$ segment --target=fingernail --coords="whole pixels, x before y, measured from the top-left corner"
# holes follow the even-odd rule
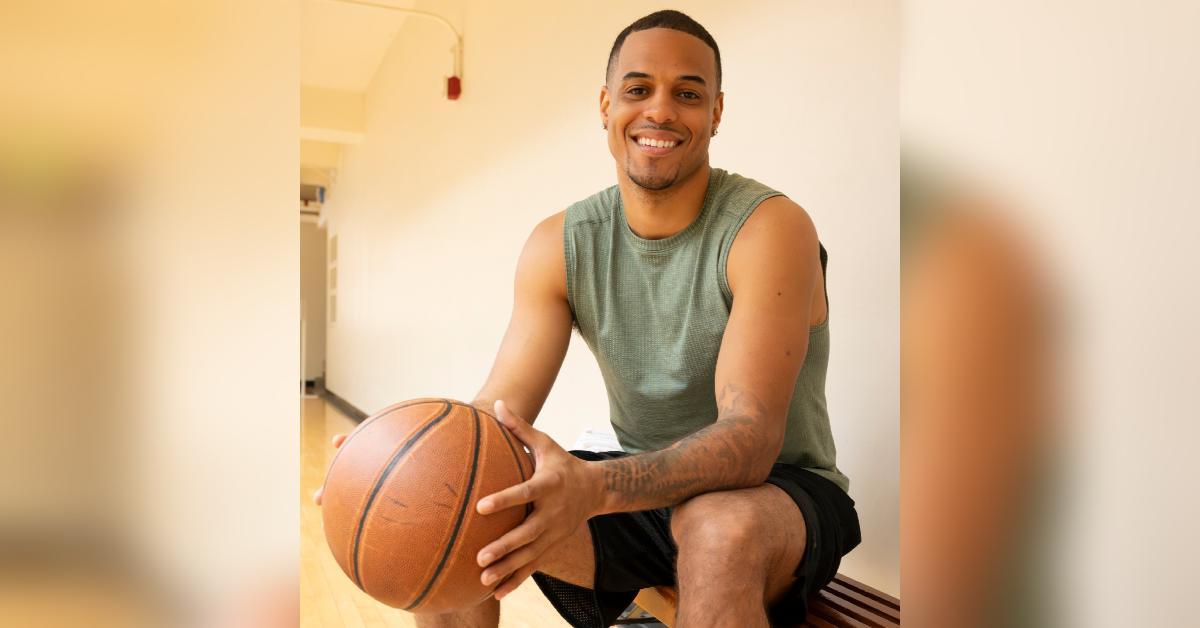
[[[484,553],[480,558],[480,562],[481,566],[485,566],[491,563],[494,559],[494,555],[491,553]]]
[[[483,576],[483,584],[487,585],[491,585],[496,579],[494,574],[489,572],[485,572]]]
[[[493,505],[490,500],[481,500],[478,505],[477,510],[482,514],[487,514],[491,510]]]

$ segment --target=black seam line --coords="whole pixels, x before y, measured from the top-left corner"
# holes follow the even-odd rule
[[[527,479],[524,473],[523,466],[510,436],[506,428],[499,424],[500,431],[509,447],[512,453],[517,466],[519,475],[523,484]],[[532,511],[532,504],[526,502],[525,507],[525,513],[527,518]]]
[[[463,502],[459,510],[451,536],[440,560],[433,574],[423,589],[417,596],[404,610],[412,610],[422,602],[442,572],[455,545],[468,507],[470,503],[476,476],[480,449],[481,429],[479,414],[475,408],[471,407],[475,425],[474,448],[468,481],[464,493]]]
[[[378,414],[359,424],[357,428],[349,434],[343,444],[338,449],[330,463],[328,468],[332,469],[348,442],[369,424],[402,409],[417,405],[429,403],[435,403],[439,400],[433,399],[421,399],[401,403]],[[322,486],[322,491],[325,488],[328,480],[328,472]]]
[[[398,462],[424,434],[441,421],[448,415],[454,406],[448,402],[441,400],[447,405],[440,415],[428,423],[408,439],[400,449],[395,453],[373,488],[362,513],[355,537],[352,554],[353,564],[353,572],[352,579],[359,588],[365,591],[360,579],[359,566],[359,550],[366,519],[381,488]]]

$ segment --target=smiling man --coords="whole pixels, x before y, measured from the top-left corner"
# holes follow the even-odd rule
[[[679,592],[679,627],[795,625],[804,622],[808,596],[833,578],[842,556],[859,543],[859,527],[845,476],[838,470],[823,392],[829,345],[823,251],[807,212],[783,195],[755,181],[709,166],[709,144],[720,126],[724,98],[719,48],[705,28],[679,11],[660,11],[638,20],[621,32],[613,45],[600,98],[600,116],[616,166],[617,184],[540,223],[529,240],[518,267],[514,313],[493,369],[475,404],[494,407],[499,418],[536,453],[537,471],[528,482],[478,502],[482,513],[532,502],[533,511],[524,524],[479,552],[485,584],[500,583],[495,596],[501,598],[531,574],[562,615],[574,626],[608,626],[642,587],[676,584]],[[562,362],[574,323],[599,362],[609,396],[611,421],[625,452],[566,452],[528,423],[539,413]]]
[[[536,471],[529,481],[478,501],[480,514],[531,503],[532,511],[523,524],[481,550],[477,558],[495,595],[476,607],[441,616],[417,616],[418,626],[497,626],[500,599],[530,576],[573,627],[609,626],[645,586],[678,586],[678,627],[803,624],[809,596],[834,577],[842,556],[859,543],[859,525],[846,478],[837,468],[824,391],[829,344],[824,252],[807,212],[780,193],[751,179],[709,167],[708,147],[720,125],[724,99],[718,46],[704,27],[678,11],[660,11],[638,20],[617,35],[598,105],[616,167],[617,183],[537,225],[518,262],[513,314],[490,375],[473,404],[490,410],[535,453]],[[532,426],[560,370],[574,325],[593,351],[608,390],[611,421],[624,452],[567,452]]]

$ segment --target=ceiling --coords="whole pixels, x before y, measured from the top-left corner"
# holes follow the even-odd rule
[[[357,92],[365,92],[385,55],[407,16],[400,13],[380,8],[350,4],[336,0],[303,0],[301,10],[301,85]],[[414,0],[371,0],[380,4],[409,8],[415,4]]]

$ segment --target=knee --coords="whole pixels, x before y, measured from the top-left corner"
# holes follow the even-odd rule
[[[672,536],[681,553],[700,553],[710,557],[725,556],[746,559],[751,558],[766,547],[770,529],[767,515],[756,501],[739,496],[731,492],[716,492],[696,496],[684,502],[673,511],[671,523]]]

